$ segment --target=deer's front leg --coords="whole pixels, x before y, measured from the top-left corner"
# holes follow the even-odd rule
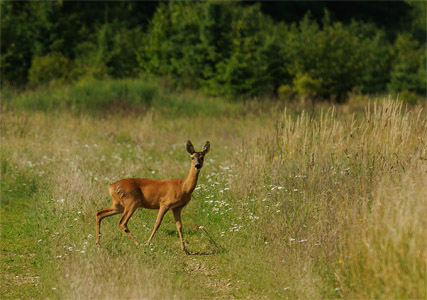
[[[182,207],[177,208],[173,209],[173,213],[176,224],[177,229],[179,234],[179,236],[181,243],[181,247],[183,251],[187,254],[189,254],[190,253],[186,250],[183,238],[182,229],[181,215]]]
[[[154,235],[158,229],[162,221],[164,216],[168,210],[168,208],[164,207],[160,207],[159,212],[157,216],[157,217],[154,228],[146,244],[147,245],[149,245],[150,244],[152,239],[154,236]]]

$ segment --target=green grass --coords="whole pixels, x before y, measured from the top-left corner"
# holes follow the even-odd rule
[[[67,100],[75,96],[79,85],[20,93],[10,92],[2,111],[1,252],[2,298],[177,298],[181,299],[228,298],[426,298],[426,263],[425,238],[426,218],[426,167],[425,161],[426,120],[423,107],[417,106],[406,109],[394,101],[381,99],[376,102],[354,99],[347,104],[329,109],[325,103],[308,107],[299,103],[278,103],[270,100],[241,103],[201,97],[195,92],[167,93],[154,84],[135,80],[84,83],[89,98],[106,99],[104,104],[63,104],[53,95],[62,93]],[[124,177],[183,178],[191,165],[185,149],[186,139],[191,139],[197,150],[209,139],[212,144],[191,201],[183,211],[184,236],[189,251],[199,255],[186,256],[181,250],[172,214],[167,214],[150,247],[137,248],[118,226],[119,215],[103,219],[101,247],[95,245],[95,212],[110,205],[107,185]],[[129,228],[141,243],[147,240],[158,212],[140,209],[129,220]],[[152,102],[144,102],[137,96],[117,108],[112,95],[127,84],[128,95],[140,95],[151,85]]]
[[[53,295],[54,290],[49,289],[49,285],[54,284],[54,279],[49,273],[54,267],[50,264],[53,260],[52,255],[46,240],[51,227],[43,227],[43,212],[39,211],[38,201],[34,197],[40,184],[37,179],[17,171],[2,156],[1,204],[0,208],[1,216],[1,266],[2,298],[7,299],[48,297]],[[52,220],[47,224],[52,225]]]
[[[128,113],[133,112],[144,114],[147,110],[160,111],[163,115],[172,116],[182,115],[191,116],[227,116],[236,115],[239,105],[225,101],[220,98],[210,98],[206,101],[195,92],[187,92],[170,94],[160,89],[158,84],[154,81],[149,81],[141,79],[126,79],[128,80],[88,81],[81,81],[70,85],[57,87],[42,87],[38,89],[18,92],[8,89],[2,91],[3,106],[10,107],[17,111],[27,110],[51,112],[68,111],[74,114],[89,114],[98,116],[108,114]]]

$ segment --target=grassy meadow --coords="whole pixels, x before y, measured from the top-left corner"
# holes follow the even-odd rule
[[[3,299],[23,298],[118,299],[185,299],[232,298],[270,299],[293,298],[426,298],[427,158],[427,124],[425,104],[407,107],[389,98],[366,99],[354,96],[345,104],[337,106],[327,103],[311,104],[263,99],[240,102],[205,97],[191,91],[173,92],[158,84],[140,80],[85,81],[64,87],[50,87],[19,93],[5,88],[2,92],[1,128],[1,295]],[[168,212],[151,246],[136,247],[118,225],[119,215],[103,219],[101,246],[95,246],[95,212],[111,205],[107,185],[125,177],[147,177],[161,179],[186,177],[191,163],[184,147],[189,138],[199,152],[206,139],[212,143],[192,199],[182,213],[184,238],[192,255],[182,253],[172,213]],[[129,222],[129,228],[141,243],[147,241],[158,211],[138,209]]]

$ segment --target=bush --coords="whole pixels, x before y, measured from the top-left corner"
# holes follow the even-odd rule
[[[418,96],[414,93],[407,90],[406,90],[399,92],[399,96],[398,99],[404,103],[412,105],[416,104],[418,101]]]
[[[291,86],[286,84],[285,85],[281,85],[278,89],[277,92],[279,99],[287,99],[291,98],[293,94],[293,90]]]
[[[70,64],[69,60],[60,53],[51,53],[44,56],[35,56],[32,61],[31,67],[29,71],[29,83],[32,85],[45,84],[54,81],[61,83],[65,82],[69,78],[69,74]]]
[[[313,99],[321,94],[322,82],[320,79],[314,79],[309,76],[311,75],[306,74],[302,74],[298,73],[294,80],[294,92],[299,96],[305,98]]]

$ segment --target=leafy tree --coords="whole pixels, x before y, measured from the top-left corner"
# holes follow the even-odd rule
[[[287,98],[294,92],[300,96],[344,101],[348,92],[357,86],[362,93],[375,93],[387,90],[393,93],[426,94],[426,3],[410,1],[386,4],[356,2],[351,5],[331,2],[278,2],[272,3],[207,1],[203,2],[86,2],[54,1],[33,2],[1,1],[1,63],[0,68],[2,80],[14,85],[31,84],[45,84],[51,81],[64,82],[80,78],[115,78],[137,76],[142,73],[152,76],[169,78],[176,86],[200,89],[209,94],[239,98],[275,93]],[[272,15],[276,20],[299,21],[291,26],[273,21],[268,15]],[[313,11],[313,17],[306,14],[308,9]],[[391,11],[387,15],[381,14],[386,9]],[[354,15],[359,21],[350,20]],[[332,11],[324,13],[325,7]]]
[[[272,33],[273,25],[272,20],[261,13],[259,5],[253,5],[236,11],[233,15],[230,57],[226,58],[218,64],[218,76],[214,78],[217,89],[221,94],[229,96],[243,96],[245,97],[258,95],[268,90],[270,85],[268,72],[273,68],[264,60],[267,54],[276,47],[278,49],[276,41],[271,40],[267,43],[267,37]]]
[[[388,88],[390,92],[395,93],[406,91],[415,92],[425,94],[426,90],[425,67],[425,57],[426,47],[421,47],[418,41],[414,40],[407,34],[400,34],[396,39],[394,46],[394,61],[391,73],[391,79]]]
[[[200,37],[199,19],[202,12],[200,3],[170,2],[168,5],[162,4],[157,11],[154,16],[140,48],[140,52],[138,59],[141,68],[149,74],[161,76],[167,76],[174,80],[176,85],[184,85],[194,87],[198,87],[203,70],[200,57],[200,46],[201,42]]]
[[[42,3],[32,2],[28,3],[15,1],[11,2],[7,1],[1,1],[1,78],[15,85],[27,81],[28,73],[31,66],[33,55],[42,55],[46,52],[39,38],[42,34],[40,34],[52,25],[47,18],[48,12],[55,3]]]
[[[411,8],[407,16],[409,25],[409,29],[404,30],[411,34],[411,36],[422,44],[426,44],[427,30],[427,1],[411,1],[405,1],[407,5]]]
[[[261,65],[260,74],[264,79],[263,85],[270,91],[277,95],[278,90],[281,85],[291,83],[291,79],[292,79],[287,66],[291,63],[287,53],[285,51],[286,34],[287,29],[283,26],[279,26],[276,28],[278,32],[267,36],[265,41],[257,51],[257,62]]]
[[[351,32],[360,39],[366,41],[366,47],[365,52],[367,61],[366,62],[361,79],[360,87],[360,91],[364,93],[373,93],[382,92],[387,89],[387,85],[390,80],[390,75],[392,64],[392,44],[388,41],[386,33],[382,29],[378,29],[373,23],[362,23],[353,21],[350,27]]]
[[[201,75],[204,82],[204,91],[215,95],[217,90],[216,83],[216,78],[219,71],[218,67],[226,58],[230,57],[231,50],[232,28],[232,22],[236,7],[233,2],[207,2],[203,7],[203,13],[199,23],[200,25],[200,38],[201,42],[200,47],[200,63],[203,69]]]
[[[296,79],[298,74],[304,74],[310,79],[321,83],[320,89],[317,93],[320,98],[333,98],[339,101],[344,101],[348,92],[354,87],[359,85],[367,63],[367,40],[354,35],[349,28],[338,22],[331,23],[326,13],[322,28],[307,15],[298,26],[292,26],[290,32],[286,48],[286,52],[290,53],[290,59],[292,63],[290,67],[291,75]]]

